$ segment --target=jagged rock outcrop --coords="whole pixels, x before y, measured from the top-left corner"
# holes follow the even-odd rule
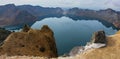
[[[3,29],[5,28],[0,28],[0,45],[4,44],[3,43],[3,42],[11,32],[7,30]]]
[[[25,24],[22,30],[24,32],[28,32],[31,28],[26,24]]]
[[[42,30],[37,30],[29,28],[31,29],[27,30],[29,29],[24,29],[23,31],[19,32],[15,32],[9,35],[5,41],[4,40],[4,44],[0,47],[0,55],[7,54],[5,55],[12,56],[24,56],[22,55],[31,56],[35,56],[50,57],[55,57],[59,56],[57,54],[56,42],[55,44],[54,34],[52,30],[46,25],[45,25],[40,29]],[[24,28],[27,27],[26,24]]]
[[[92,43],[101,43],[106,44],[107,42],[106,36],[104,31],[97,31],[99,32],[95,32],[93,35],[92,39]]]

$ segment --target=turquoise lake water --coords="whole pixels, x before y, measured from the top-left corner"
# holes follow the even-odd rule
[[[65,53],[68,53],[73,47],[78,46],[84,45],[88,42],[89,42],[93,33],[100,30],[104,30],[106,34],[106,35],[110,35],[114,34],[117,30],[113,28],[115,26],[109,25],[109,27],[104,25],[103,23],[97,20],[84,20],[86,19],[78,20],[74,20],[68,17],[62,17],[60,18],[52,17],[50,18],[46,18],[42,20],[38,21],[35,22],[31,27],[35,29],[39,29],[44,25],[48,25],[54,32],[54,38],[55,36],[58,52],[58,54],[61,55]]]

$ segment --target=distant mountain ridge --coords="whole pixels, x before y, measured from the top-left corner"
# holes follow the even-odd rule
[[[12,25],[16,25],[25,24],[33,23],[39,19],[37,18],[41,18],[38,20],[44,19],[42,18],[53,17],[59,17],[66,16],[71,18],[75,20],[78,18],[87,19],[85,18],[90,19],[96,20],[95,19],[102,21],[103,21],[103,20],[108,22],[111,23],[118,28],[120,28],[120,12],[118,11],[113,10],[109,8],[104,10],[98,10],[100,11],[86,9],[72,8],[67,10],[63,10],[63,9],[58,7],[56,8],[52,8],[46,7],[36,6],[26,5],[16,6],[13,4],[10,4],[6,5],[0,6],[0,27],[8,26]]]
[[[17,7],[21,10],[25,10],[34,15],[38,17],[40,16],[53,15],[62,15],[63,11],[62,9],[58,7],[57,8],[53,8],[43,7],[37,6],[25,5],[21,5],[23,6],[19,6]]]
[[[53,16],[55,15],[55,17],[61,15],[62,13],[61,14],[62,10],[61,8],[45,8],[38,6],[24,5],[20,6],[16,6],[13,4],[10,4],[6,5],[0,6],[0,27],[8,26],[17,25],[26,24],[33,23],[38,20],[36,19],[39,17],[47,17],[50,16],[48,17]]]
[[[118,11],[113,10],[109,8],[104,10],[98,10],[100,11],[86,9],[72,8],[73,9],[69,9],[67,12],[66,16],[73,18],[73,17],[77,17],[88,18],[93,19],[104,20],[110,23],[111,23],[118,28],[120,28],[120,12]]]
[[[8,5],[0,6],[0,27],[12,25],[15,25],[28,23],[36,21],[36,17],[28,12],[27,11],[18,9],[15,5],[11,4]]]

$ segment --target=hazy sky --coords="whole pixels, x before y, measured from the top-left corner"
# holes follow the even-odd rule
[[[77,7],[81,8],[96,9],[102,9],[111,8],[116,10],[120,10],[120,0],[0,0],[0,5],[2,5],[14,3],[16,5],[30,4],[31,5],[37,5],[45,7],[70,7],[68,8]]]

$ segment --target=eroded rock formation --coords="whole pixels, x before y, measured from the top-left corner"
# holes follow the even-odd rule
[[[92,43],[101,43],[106,44],[107,40],[106,41],[106,36],[104,31],[97,31],[99,32],[95,32],[93,35],[92,39]]]
[[[28,28],[27,26],[24,27],[27,27],[27,29],[24,28],[24,30],[20,32],[15,32],[9,35],[5,41],[4,40],[4,44],[0,47],[0,55],[7,54],[9,56],[17,56],[15,55],[24,56],[22,55],[31,56],[35,56],[50,57],[55,57],[59,56],[57,54],[57,50],[55,41],[53,31],[46,25],[45,25],[40,29],[42,30],[37,30],[29,28],[29,31]]]

